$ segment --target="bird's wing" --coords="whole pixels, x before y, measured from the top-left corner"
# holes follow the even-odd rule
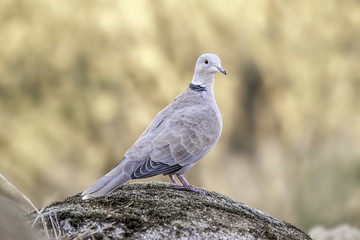
[[[175,112],[169,116],[157,127],[161,129],[153,138],[150,144],[152,148],[149,158],[136,168],[132,175],[132,178],[144,178],[161,174],[171,174],[176,172],[185,166],[194,164],[208,153],[220,136],[221,124],[216,112],[209,107],[198,107],[187,107]]]

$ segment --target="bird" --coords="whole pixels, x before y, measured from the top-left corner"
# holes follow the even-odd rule
[[[214,76],[217,71],[226,75],[226,71],[222,68],[220,58],[215,54],[206,53],[201,55],[197,60],[195,66],[194,75],[189,87],[176,97],[175,100],[157,114],[147,128],[130,149],[125,154],[123,159],[109,172],[84,191],[81,195],[83,200],[106,195],[130,180],[147,178],[158,175],[168,175],[176,188],[187,189],[196,192],[202,193],[202,191],[190,185],[183,175],[209,152],[214,146],[220,137],[222,129],[222,117],[214,97]],[[181,184],[176,181],[175,176],[180,180]]]

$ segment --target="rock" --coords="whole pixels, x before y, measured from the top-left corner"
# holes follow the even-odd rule
[[[189,239],[291,239],[311,239],[308,235],[290,224],[276,219],[219,193],[205,191],[205,195],[185,190],[174,189],[171,184],[165,183],[152,182],[148,183],[133,183],[124,185],[112,193],[102,197],[82,200],[79,193],[60,202],[56,202],[45,208],[43,214],[47,222],[47,227],[54,235],[72,238],[77,237],[81,239],[117,239],[121,238],[140,239],[172,239],[176,238]],[[30,213],[30,218],[35,219],[36,213]]]

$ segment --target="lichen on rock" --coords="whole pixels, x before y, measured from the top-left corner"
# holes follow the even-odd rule
[[[105,196],[86,200],[82,200],[79,194],[67,198],[63,201],[53,203],[44,209],[43,215],[47,221],[47,227],[55,234],[70,237],[77,237],[83,239],[119,239],[123,238],[138,239],[172,239],[176,238],[193,239],[311,239],[308,235],[290,224],[276,219],[236,201],[222,194],[206,191],[204,195],[186,190],[175,189],[169,183],[148,182],[150,183],[130,183]],[[37,215],[33,213],[29,216],[34,219]]]

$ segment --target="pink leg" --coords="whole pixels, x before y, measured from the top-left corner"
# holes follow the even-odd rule
[[[174,176],[175,175],[169,175],[170,178],[172,182],[175,186],[179,185],[176,180]]]
[[[187,181],[183,175],[177,175],[178,179],[182,182],[183,185],[182,186],[180,185],[174,187],[186,189],[202,194],[205,195],[205,192],[190,185]],[[174,180],[176,183],[175,179],[174,177]]]

